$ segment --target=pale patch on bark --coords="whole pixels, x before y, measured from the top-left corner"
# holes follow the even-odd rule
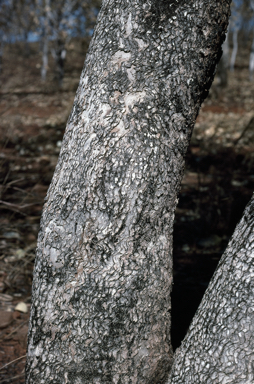
[[[118,64],[118,67],[121,67],[121,64],[126,61],[129,61],[131,57],[131,53],[130,52],[118,51],[113,55],[112,60],[113,64]]]
[[[131,33],[132,31],[132,24],[131,19],[132,21],[132,17],[131,12],[128,17],[128,19],[126,25],[126,35],[124,36],[128,37]]]
[[[85,143],[84,146],[84,151],[89,147],[91,142],[96,136],[96,134],[94,133],[92,133]]]
[[[117,133],[119,137],[121,137],[125,135],[127,131],[125,128],[125,126],[122,120],[121,120],[117,126],[112,130],[111,131],[110,133],[114,133],[115,131]]]
[[[143,101],[144,101],[145,95],[146,97],[146,92],[144,91],[140,92],[134,93],[128,93],[124,96],[124,100],[126,108],[126,111],[127,113],[130,112],[131,108],[133,108],[135,104],[137,104]]]
[[[142,50],[148,47],[148,46],[147,42],[146,44],[144,40],[136,38],[133,39],[138,43],[139,49],[140,50]]]
[[[135,80],[135,77],[136,71],[134,66],[130,66],[132,67],[126,69],[126,70],[128,77],[128,78],[132,84]]]

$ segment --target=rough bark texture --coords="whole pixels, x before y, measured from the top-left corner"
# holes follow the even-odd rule
[[[27,357],[26,384],[99,383],[164,383],[170,367],[172,356],[170,337],[170,294],[172,282],[172,231],[175,207],[184,164],[184,157],[199,108],[209,89],[219,57],[229,12],[229,1],[203,0],[176,1],[104,0],[66,130],[58,163],[46,200],[41,223],[34,274],[32,306]]]
[[[229,244],[222,258],[184,340],[177,351],[171,375],[168,384],[203,383],[210,384],[254,384],[254,255],[254,196],[244,211],[244,215],[237,227]]]

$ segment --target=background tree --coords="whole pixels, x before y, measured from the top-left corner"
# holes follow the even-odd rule
[[[238,36],[240,31],[242,31],[244,36],[241,42],[242,44],[246,44],[252,35],[254,26],[254,5],[253,0],[233,0],[231,9],[232,11],[232,15],[230,20],[229,29],[229,34],[232,35],[233,50],[232,51],[230,61],[230,68],[233,72],[234,68],[237,54],[238,50]],[[252,60],[251,52],[250,55],[250,78],[252,74],[251,64]]]
[[[48,56],[49,46],[50,34],[51,34],[50,30],[51,8],[50,6],[51,2],[50,0],[43,0],[45,1],[36,0],[37,12],[37,24],[39,28],[41,40],[42,57],[41,76],[42,80],[45,81],[46,79],[47,72],[48,66]]]
[[[12,1],[5,0],[1,0],[0,3],[0,74],[2,70],[2,61],[3,55],[4,45],[8,40],[9,34],[11,29],[12,11]]]
[[[61,86],[64,74],[64,65],[66,53],[66,43],[74,36],[83,36],[91,34],[101,4],[101,0],[88,0],[84,1],[76,0],[61,0],[57,2],[52,2],[49,0],[18,0],[14,2],[9,0],[2,0],[2,11],[4,24],[9,23],[8,38],[25,41],[25,53],[27,56],[29,46],[27,43],[32,33],[37,34],[37,38],[41,41],[42,59],[42,66],[41,71],[42,79],[46,80],[46,75],[48,63],[48,54],[51,53],[54,58],[57,77]],[[232,15],[228,35],[228,40],[233,47],[230,57],[227,57],[228,53],[225,54],[221,61],[219,69],[221,74],[220,78],[222,86],[226,81],[226,72],[228,65],[233,71],[235,64],[238,49],[238,43],[239,31],[243,34],[239,44],[243,44],[245,40],[253,40],[253,27],[254,23],[253,8],[253,0],[232,0]],[[249,63],[250,73],[250,78],[252,78],[253,70],[252,48],[250,46],[250,59]],[[228,46],[224,45],[226,52]],[[7,11],[11,8],[11,12]]]
[[[159,2],[134,0],[122,6],[122,1],[104,1],[67,127],[57,167],[48,193],[41,223],[33,284],[33,299],[29,336],[26,383],[96,383],[154,383],[165,382],[172,362],[172,352],[170,340],[170,293],[172,285],[172,233],[174,214],[184,163],[184,158],[198,111],[211,85],[226,29],[229,11],[229,1]]]
[[[12,2],[12,31],[15,30],[15,34],[18,40],[24,41],[25,45],[24,54],[29,57],[29,43],[28,45],[29,36],[35,29],[35,22],[36,2],[33,0],[20,0]]]
[[[66,45],[72,36],[87,36],[91,34],[101,2],[100,0],[88,0],[84,1],[76,0],[64,0],[53,2],[50,0],[19,0],[15,1],[7,0],[2,0],[0,4],[0,27],[1,41],[0,54],[3,53],[3,45],[5,41],[21,41],[25,42],[24,55],[29,55],[29,42],[33,33],[33,39],[39,40],[42,53],[42,61],[41,72],[42,80],[46,81],[46,77],[48,66],[48,54],[51,53],[55,61],[56,72],[59,84],[61,87],[64,74],[64,65],[66,53]]]
[[[39,32],[42,43],[42,50],[43,54],[41,74],[44,81],[46,79],[46,75],[48,63],[49,44],[51,47],[51,52],[55,62],[57,76],[60,87],[62,83],[64,75],[64,65],[66,54],[66,45],[70,38],[77,35],[82,36],[88,34],[90,29],[94,26],[96,11],[100,4],[100,1],[86,1],[82,2],[78,0],[64,0],[53,2],[50,0],[37,0],[37,15]]]

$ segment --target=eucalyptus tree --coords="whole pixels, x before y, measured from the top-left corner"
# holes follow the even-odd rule
[[[174,214],[184,166],[184,159],[198,111],[211,85],[225,35],[231,1],[219,0],[168,1],[138,0],[104,0],[82,74],[71,114],[68,121],[59,159],[46,199],[41,222],[34,273],[32,302],[27,355],[26,384],[59,383],[151,383],[248,383],[253,382],[253,240],[253,200],[249,205],[218,268],[217,272],[203,300],[187,336],[179,350],[173,355],[170,338],[171,311],[170,294],[172,287],[172,237]]]

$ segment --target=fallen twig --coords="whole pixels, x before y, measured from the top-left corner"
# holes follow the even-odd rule
[[[24,321],[26,322],[23,322],[11,332],[7,335],[2,338],[2,340],[8,340],[10,337],[12,335],[20,328],[27,323],[28,323],[28,321]]]
[[[5,369],[6,367],[19,360],[21,360],[21,359],[26,357],[26,354],[22,356],[16,359],[15,359],[10,362],[6,364],[2,367],[0,369],[1,370]]]
[[[5,379],[0,381],[0,384],[3,383],[5,383],[10,382],[19,378],[24,377],[25,374],[23,372],[23,374],[15,376],[11,377],[13,378]]]
[[[37,202],[39,203],[33,203],[22,205],[21,206],[17,204],[10,203],[2,200],[0,200],[0,204],[2,204],[8,206],[13,207],[17,209],[22,209],[32,206],[37,205],[42,203]]]

